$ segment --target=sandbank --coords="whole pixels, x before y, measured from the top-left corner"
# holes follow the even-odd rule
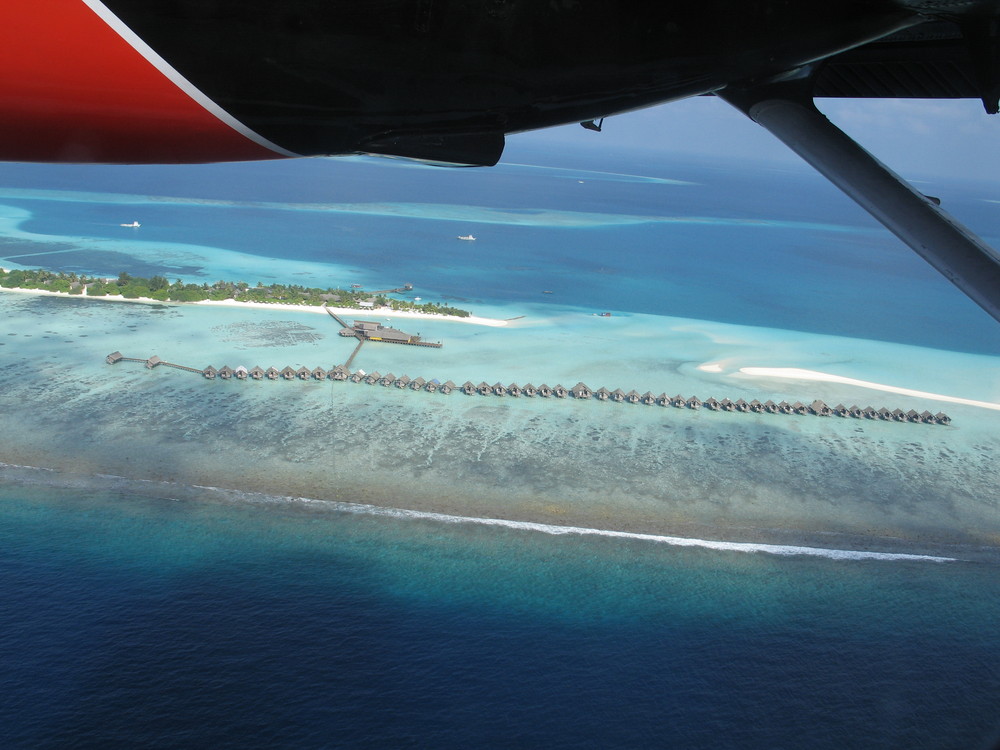
[[[959,404],[1000,411],[1000,404],[963,398],[904,388],[846,377],[823,372],[794,368],[741,367],[738,373],[754,377],[764,377],[829,382],[866,388],[908,396]]]

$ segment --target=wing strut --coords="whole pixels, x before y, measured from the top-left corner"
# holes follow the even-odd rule
[[[816,109],[806,91],[805,79],[742,88],[730,86],[716,94],[771,132],[927,261],[1000,323],[1000,256],[982,240],[872,156]]]

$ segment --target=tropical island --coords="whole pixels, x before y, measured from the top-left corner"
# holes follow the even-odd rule
[[[422,303],[388,297],[385,292],[378,293],[366,292],[358,288],[345,289],[334,287],[325,289],[295,285],[257,283],[254,287],[243,281],[218,281],[212,284],[186,283],[179,279],[172,283],[162,275],[145,278],[133,276],[123,271],[116,278],[103,278],[41,269],[11,270],[0,268],[0,288],[32,290],[100,298],[111,296],[135,300],[146,299],[165,302],[201,302],[206,301],[255,303],[321,307],[326,305],[360,310],[378,308],[466,318],[471,316],[470,311],[431,302]]]

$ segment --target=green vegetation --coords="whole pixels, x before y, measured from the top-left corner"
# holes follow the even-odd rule
[[[186,284],[179,279],[172,283],[167,278],[158,275],[148,279],[132,276],[123,270],[115,280],[37,269],[25,270],[0,271],[0,287],[34,289],[72,294],[82,294],[85,287],[87,297],[100,297],[110,295],[121,295],[127,299],[148,298],[161,301],[194,302],[205,300],[232,300],[248,302],[320,306],[326,303],[333,307],[361,308],[361,302],[372,301],[376,307],[387,306],[394,310],[407,310],[469,318],[468,311],[445,305],[430,303],[415,303],[408,300],[390,298],[382,294],[374,296],[364,291],[335,288],[322,289],[291,285],[274,284],[265,286],[259,281],[254,288],[245,282],[218,281],[213,284]]]

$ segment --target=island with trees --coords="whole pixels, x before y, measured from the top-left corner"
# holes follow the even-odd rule
[[[295,285],[258,283],[254,287],[245,282],[218,281],[212,284],[186,283],[178,278],[173,282],[161,275],[145,278],[133,276],[123,271],[115,278],[105,278],[39,269],[25,270],[0,269],[0,288],[35,290],[95,297],[119,296],[128,299],[147,299],[166,302],[234,301],[249,303],[262,303],[298,306],[324,306],[363,309],[380,308],[468,318],[471,312],[447,305],[394,298],[382,293],[370,293],[358,288],[346,289],[335,287],[325,289]]]

